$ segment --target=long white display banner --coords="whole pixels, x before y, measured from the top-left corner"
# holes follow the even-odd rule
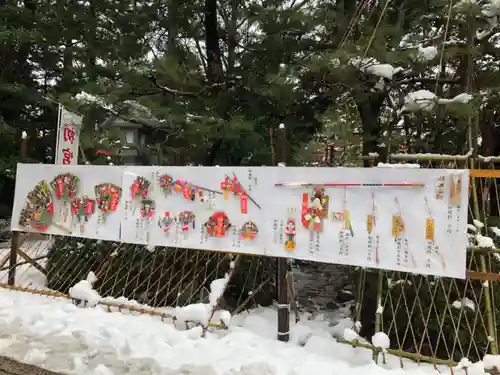
[[[467,170],[384,168],[169,167],[67,166],[32,164],[18,164],[12,223],[12,230],[89,238],[132,243],[273,256],[460,278],[465,278],[467,237],[466,233],[469,177]]]

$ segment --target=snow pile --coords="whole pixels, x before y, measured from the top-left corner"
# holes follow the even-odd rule
[[[69,289],[69,294],[73,299],[78,300],[84,302],[84,306],[90,306],[92,307],[97,305],[101,299],[101,297],[98,292],[93,289],[93,284],[97,281],[97,277],[93,272],[89,272],[86,280],[82,280]]]
[[[343,336],[344,340],[351,342],[356,341],[357,341],[361,338],[360,337],[357,332],[350,328],[346,328],[344,331],[344,335]]]
[[[381,348],[385,353],[390,346],[390,340],[388,336],[383,332],[376,332],[372,337],[372,344],[377,348]]]
[[[457,300],[452,303],[452,307],[459,309],[467,308],[473,311],[475,311],[475,304],[473,301],[466,297],[463,297],[461,301]]]
[[[490,355],[488,354],[484,356],[483,361],[484,366],[485,370],[490,370],[495,368],[500,369],[500,355]]]
[[[183,330],[177,329],[170,323],[151,316],[131,316],[118,313],[107,313],[102,308],[80,309],[67,300],[55,299],[0,289],[0,346],[4,355],[27,361],[63,373],[79,375],[97,374],[106,375],[120,374],[219,375],[308,375],[312,373],[319,375],[341,374],[346,375],[357,375],[361,373],[380,375],[388,374],[387,369],[393,375],[427,375],[450,372],[446,366],[418,363],[386,354],[384,363],[374,364],[372,351],[339,343],[332,337],[333,333],[355,325],[351,320],[337,313],[319,314],[313,318],[311,314],[302,314],[298,323],[292,323],[290,329],[291,343],[281,343],[276,340],[276,309],[259,308],[233,316],[232,327],[227,331],[209,331],[204,339],[201,326]],[[456,375],[477,374],[484,375],[484,369],[492,367],[498,363],[498,356],[486,356],[483,361],[472,364],[464,358],[456,369]],[[389,347],[389,338],[380,331],[372,337],[372,345],[385,350]],[[342,310],[342,314],[348,314],[348,309]]]
[[[475,226],[471,224],[467,224],[467,230],[471,232],[476,233],[477,231],[477,230],[476,226]]]
[[[489,228],[493,234],[497,237],[500,237],[500,228],[496,227],[491,227]]]
[[[484,228],[484,224],[480,221],[475,219],[473,219],[473,223],[476,228],[480,229]]]
[[[220,299],[223,295],[229,281],[229,274],[226,274],[224,278],[213,280],[210,285],[209,304],[200,303],[183,306],[177,306],[174,312],[175,320],[183,322],[187,325],[187,323],[192,323],[206,327],[207,327],[210,321],[213,323],[221,323],[226,327],[228,327],[231,321],[231,315],[229,311],[223,310],[216,311],[217,306]],[[231,262],[231,268],[234,268],[234,262]]]
[[[203,326],[207,326],[209,322],[210,306],[206,304],[200,303],[195,304],[191,304],[186,306],[181,307],[179,306],[175,308],[175,319],[185,323],[191,323],[200,324]]]
[[[480,235],[481,234],[477,234],[475,237],[475,238],[477,242],[477,246],[481,248],[495,248],[494,242],[493,242],[492,238]]]
[[[211,282],[210,287],[210,296],[209,300],[212,307],[216,307],[219,300],[222,296],[223,295],[229,281],[229,276],[227,273],[224,278],[218,279],[215,280]]]

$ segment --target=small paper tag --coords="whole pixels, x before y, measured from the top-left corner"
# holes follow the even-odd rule
[[[349,229],[350,227],[350,212],[347,210],[345,210],[344,215],[344,227],[345,229]]]
[[[243,193],[240,198],[240,210],[242,214],[247,214],[248,212],[248,198],[247,194]]]
[[[368,233],[372,233],[373,229],[374,220],[374,216],[372,215],[368,215],[367,218],[367,229]]]
[[[451,205],[455,206],[459,203],[461,190],[462,181],[461,176],[450,176],[450,182],[449,189],[450,193],[449,202]]]
[[[441,176],[437,179],[436,186],[436,192],[435,196],[437,200],[441,200],[444,198],[445,186],[445,176]]]
[[[427,219],[426,220],[426,229],[425,236],[426,240],[430,241],[434,241],[435,235],[435,223],[434,219],[430,218],[429,218]]]
[[[342,212],[334,212],[332,215],[332,220],[338,222],[342,222],[344,219],[344,213]]]
[[[392,220],[392,236],[395,237],[400,236],[402,227],[402,221],[401,216],[393,215]]]

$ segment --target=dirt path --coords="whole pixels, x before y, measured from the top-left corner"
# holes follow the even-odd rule
[[[0,375],[64,375],[59,373],[46,370],[35,366],[22,363],[7,357],[0,356]]]

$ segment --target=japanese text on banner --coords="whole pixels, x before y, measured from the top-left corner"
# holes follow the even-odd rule
[[[59,115],[56,154],[55,164],[72,165],[78,164],[79,133],[82,123],[82,117],[79,115],[69,111],[61,106],[59,110]]]

